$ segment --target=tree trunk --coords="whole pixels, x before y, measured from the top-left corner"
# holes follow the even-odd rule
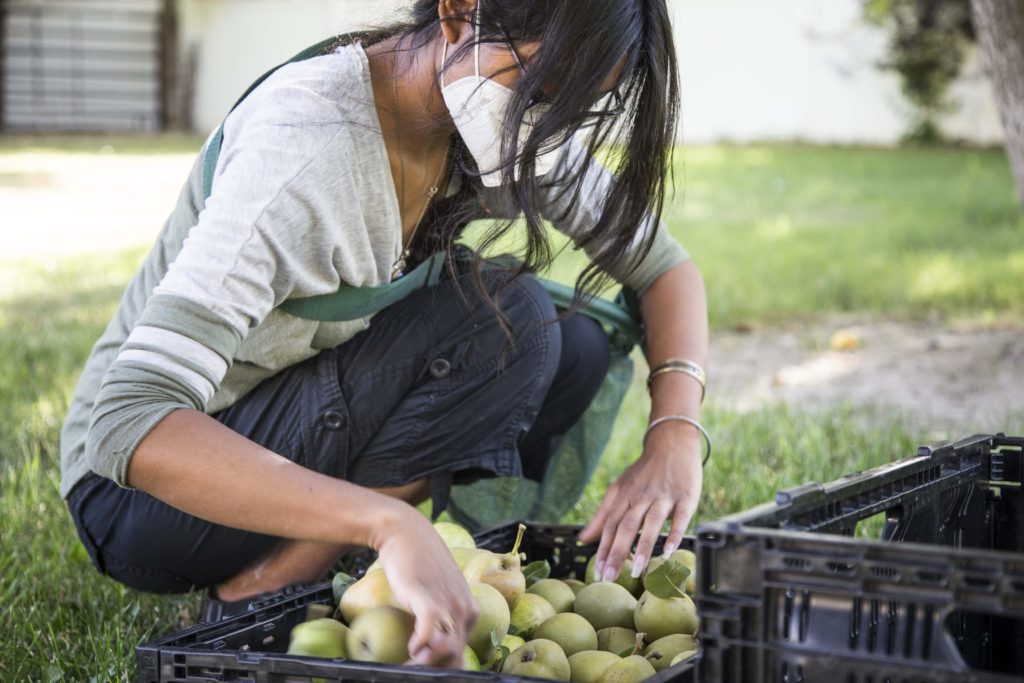
[[[1024,0],[971,0],[974,22],[997,97],[1006,137],[1006,146],[1021,202],[1024,208]]]

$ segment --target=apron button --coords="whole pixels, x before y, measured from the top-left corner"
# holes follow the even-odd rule
[[[330,430],[336,431],[344,428],[347,422],[347,417],[342,413],[334,410],[325,412],[322,418],[322,422],[324,427]]]
[[[436,359],[430,363],[430,374],[436,379],[445,379],[451,374],[451,364],[446,359]]]

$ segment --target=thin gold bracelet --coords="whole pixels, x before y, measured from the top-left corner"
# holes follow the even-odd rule
[[[672,421],[679,421],[684,422],[693,426],[697,429],[703,438],[706,448],[705,455],[702,461],[702,467],[706,465],[711,456],[712,450],[712,443],[708,432],[697,420],[683,415],[669,415],[654,420],[649,425],[644,435],[642,443],[644,447],[652,430],[656,427],[664,423]]]
[[[652,390],[653,384],[653,380],[657,377],[664,374],[674,372],[679,372],[691,377],[700,384],[702,393],[701,396],[701,404],[703,404],[706,394],[706,386],[701,377],[690,368],[682,367],[663,367],[649,374],[647,383],[649,394]]]

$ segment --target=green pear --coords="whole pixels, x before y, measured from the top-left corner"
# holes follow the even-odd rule
[[[654,667],[643,657],[639,655],[632,655],[621,660],[613,665],[598,679],[598,683],[638,683],[656,674]]]
[[[469,580],[492,585],[504,596],[508,605],[512,607],[518,598],[526,592],[526,581],[521,568],[521,559],[519,553],[519,548],[526,529],[525,525],[520,525],[518,535],[512,551],[507,554],[499,554],[487,552],[477,555],[468,561],[463,571],[464,576]]]
[[[636,605],[634,613],[634,623],[637,630],[647,634],[647,640],[651,642],[672,634],[695,634],[698,626],[698,618],[693,601],[687,596],[664,599],[657,597],[646,591]]]
[[[493,655],[488,661],[484,668],[489,671],[500,671],[504,661],[504,657],[502,651],[503,647],[505,651],[505,655],[510,654],[527,643],[524,639],[514,635],[508,634],[501,640],[500,647],[496,649]]]
[[[632,578],[633,563],[632,558],[627,558],[624,562],[614,582],[622,586],[635,596],[639,595],[642,591],[642,584],[640,578]],[[596,575],[594,570],[596,559],[596,555],[590,559],[587,565],[585,575],[585,583],[590,584],[602,581],[602,579]]]
[[[692,597],[696,592],[696,556],[692,551],[681,549],[675,551],[668,557],[661,556],[652,559],[644,573],[644,577],[648,573],[653,571],[668,559],[674,560],[685,566],[691,571],[685,582],[682,590]]]
[[[586,619],[576,613],[562,613],[554,616],[543,622],[534,632],[534,638],[546,639],[557,643],[568,657],[580,652],[597,649],[598,644],[596,632]]]
[[[549,640],[539,639],[530,641],[510,654],[502,668],[503,673],[520,676],[528,676],[565,681],[570,681],[571,670],[567,657],[557,644]]]
[[[675,666],[687,660],[697,654],[697,650],[689,650],[691,651],[682,652],[672,659],[670,666]]]
[[[381,606],[369,610],[360,615],[351,625],[346,641],[348,657],[353,660],[397,664],[405,663],[409,659],[408,644],[414,631],[414,616],[400,609],[389,606]]]
[[[539,595],[547,600],[555,609],[557,613],[572,612],[576,594],[571,587],[561,580],[555,579],[543,579],[527,589],[527,592]]]
[[[471,671],[476,672],[482,670],[481,661],[471,647],[467,645],[464,650],[461,669],[465,671]]]
[[[511,612],[511,627],[510,632],[526,639],[531,639],[536,628],[556,614],[554,608],[543,597],[530,593],[523,593],[513,605]]]
[[[595,650],[589,650],[576,653],[568,658],[571,670],[571,682],[576,683],[596,683],[605,672],[614,664],[620,661],[620,657],[610,652]]]
[[[451,549],[462,547],[463,548],[476,548],[476,544],[471,533],[463,527],[457,524],[449,522],[435,522],[433,526],[447,546]]]
[[[584,582],[574,578],[570,578],[568,579],[563,579],[563,582],[571,588],[576,596],[586,585]]]
[[[692,635],[680,634],[672,634],[654,641],[644,650],[643,654],[658,672],[670,666],[674,658],[684,652],[695,650],[697,646],[696,642]]]
[[[367,573],[346,590],[342,596],[340,603],[340,609],[345,621],[351,625],[361,614],[375,607],[384,606],[401,607],[391,589],[383,570],[375,570]]]
[[[346,626],[331,618],[321,618],[298,624],[291,630],[288,653],[291,654],[332,659],[346,657],[346,636],[349,630]]]
[[[634,647],[636,639],[637,633],[634,629],[622,627],[607,627],[597,631],[598,643],[598,649],[604,651],[616,654],[621,657],[623,652],[631,651]]]
[[[493,636],[500,640],[507,635],[510,624],[510,610],[503,596],[493,587],[487,584],[472,582],[469,586],[478,608],[478,617],[468,636],[467,642],[481,661],[488,661],[493,657],[495,648]]]
[[[624,587],[616,583],[601,582],[587,585],[577,596],[574,605],[574,611],[584,617],[597,630],[614,626],[633,627],[634,623],[633,614],[637,604],[636,598]]]

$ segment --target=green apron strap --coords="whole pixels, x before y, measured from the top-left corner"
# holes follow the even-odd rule
[[[399,301],[419,289],[436,285],[439,281],[445,265],[445,253],[441,251],[434,254],[410,272],[394,282],[374,287],[353,287],[343,284],[336,292],[318,296],[287,300],[279,306],[280,310],[300,318],[322,322],[338,322],[355,320],[370,316]]]

